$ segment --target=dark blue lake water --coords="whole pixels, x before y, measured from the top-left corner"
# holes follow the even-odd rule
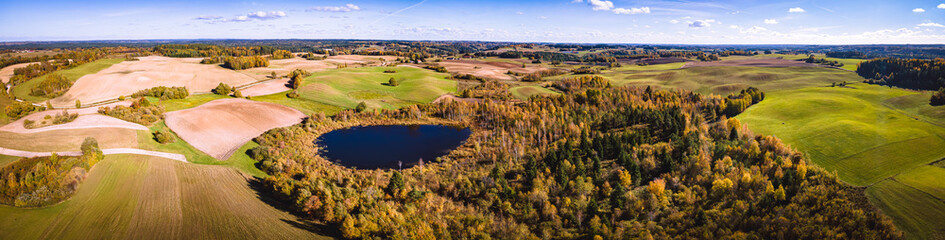
[[[469,128],[460,128],[438,125],[382,125],[378,126],[357,127],[335,130],[322,135],[315,141],[321,148],[321,155],[331,161],[344,166],[362,169],[398,169],[398,163],[402,163],[402,168],[406,168],[416,165],[421,158],[426,162],[431,162],[459,146],[470,136],[471,132]]]

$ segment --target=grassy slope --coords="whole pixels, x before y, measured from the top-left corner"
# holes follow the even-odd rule
[[[81,65],[74,68],[63,70],[53,72],[64,76],[70,80],[74,81],[85,75],[95,73],[123,61],[123,58],[105,58]],[[42,102],[48,100],[48,98],[38,97],[29,95],[32,88],[36,86],[46,78],[50,74],[48,74],[30,80],[14,87],[13,92],[17,98],[34,102]]]
[[[515,97],[521,99],[527,99],[532,96],[537,95],[556,95],[561,93],[539,86],[535,85],[528,86],[523,86],[513,87],[509,89],[510,93]]]
[[[694,91],[699,93],[725,95],[752,86],[767,92],[788,89],[794,89],[817,86],[828,86],[834,82],[858,82],[863,80],[854,73],[835,69],[815,67],[793,67],[779,68],[757,67],[695,67],[690,68],[662,71],[648,71],[626,70],[622,68],[605,71],[599,74],[608,79],[615,85],[657,86],[667,88],[680,88]]]
[[[886,99],[909,95],[915,92],[863,84],[853,84],[858,89],[844,88],[818,87],[768,93],[766,100],[750,108],[738,117],[757,133],[777,136],[800,150],[808,153],[814,162],[831,171],[837,170],[841,179],[855,185],[868,185],[893,175],[938,159],[945,155],[945,129],[913,118],[904,113],[879,104]]]
[[[111,155],[92,169],[89,176],[72,198],[50,207],[27,209],[0,206],[0,215],[5,220],[0,222],[0,239],[64,239],[169,238],[192,239],[222,238],[239,239],[248,238],[295,239],[327,238],[317,233],[324,229],[260,201],[260,195],[250,187],[250,183],[239,172],[229,168],[189,164],[158,158],[134,155]]]
[[[297,100],[308,101],[343,108],[353,108],[361,102],[365,102],[369,108],[379,108],[394,109],[411,104],[428,103],[445,93],[456,92],[457,86],[455,81],[446,79],[447,75],[428,70],[408,67],[394,67],[397,73],[382,73],[390,67],[366,67],[329,70],[315,73],[306,79],[299,91],[301,95]],[[395,87],[385,85],[392,76],[400,81],[400,85]],[[264,96],[253,99],[264,101],[271,100],[278,103],[279,98],[271,98]]]
[[[897,227],[904,231],[908,239],[941,239],[945,238],[945,225],[942,221],[945,214],[945,202],[931,197],[928,193],[923,192],[915,188],[893,180],[885,180],[866,189],[867,195],[871,202],[892,218]],[[945,177],[940,175],[936,178],[940,183]]]

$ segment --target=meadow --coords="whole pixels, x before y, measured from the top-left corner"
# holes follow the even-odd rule
[[[834,83],[863,81],[855,73],[828,68],[814,67],[759,67],[722,66],[715,67],[697,67],[660,71],[638,70],[631,68],[620,68],[604,71],[599,74],[618,86],[628,85],[633,86],[650,86],[685,89],[704,94],[710,94],[725,95],[752,86],[767,92],[789,89],[818,86],[829,86]],[[649,65],[650,68],[659,69],[656,65]]]
[[[307,101],[315,103],[314,105],[322,104],[350,110],[355,107],[361,102],[365,102],[369,109],[381,108],[386,109],[396,109],[407,105],[431,102],[443,94],[456,92],[457,86],[456,81],[447,79],[447,74],[434,72],[429,70],[410,67],[365,67],[361,68],[353,68],[329,70],[315,73],[305,79],[299,90],[300,98],[290,100],[271,95],[251,98],[254,100],[271,101],[276,103],[294,101]],[[391,86],[387,85],[390,78],[395,78],[401,83],[397,86]],[[285,104],[291,107],[306,104],[304,103],[295,103],[293,104]],[[384,73],[384,70],[394,69],[396,73]]]

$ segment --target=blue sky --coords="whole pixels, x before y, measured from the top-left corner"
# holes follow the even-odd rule
[[[0,41],[233,38],[260,39],[286,38],[315,39],[483,40],[496,41],[604,43],[725,44],[806,44],[945,43],[945,0],[925,1],[863,0],[855,1],[826,0],[822,1],[760,1],[746,0],[724,1],[633,1],[609,0],[503,1],[447,1],[443,0],[409,1],[189,1],[60,1],[0,0]]]

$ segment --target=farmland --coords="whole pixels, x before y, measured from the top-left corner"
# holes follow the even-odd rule
[[[105,58],[69,69],[54,72],[54,74],[59,74],[74,82],[80,78],[87,75],[96,73],[112,66],[122,62],[126,59],[114,58]],[[33,88],[43,81],[50,74],[47,74],[17,85],[13,88],[13,92],[16,97],[24,100],[36,102],[41,102],[49,100],[45,98],[32,96],[29,94]]]

